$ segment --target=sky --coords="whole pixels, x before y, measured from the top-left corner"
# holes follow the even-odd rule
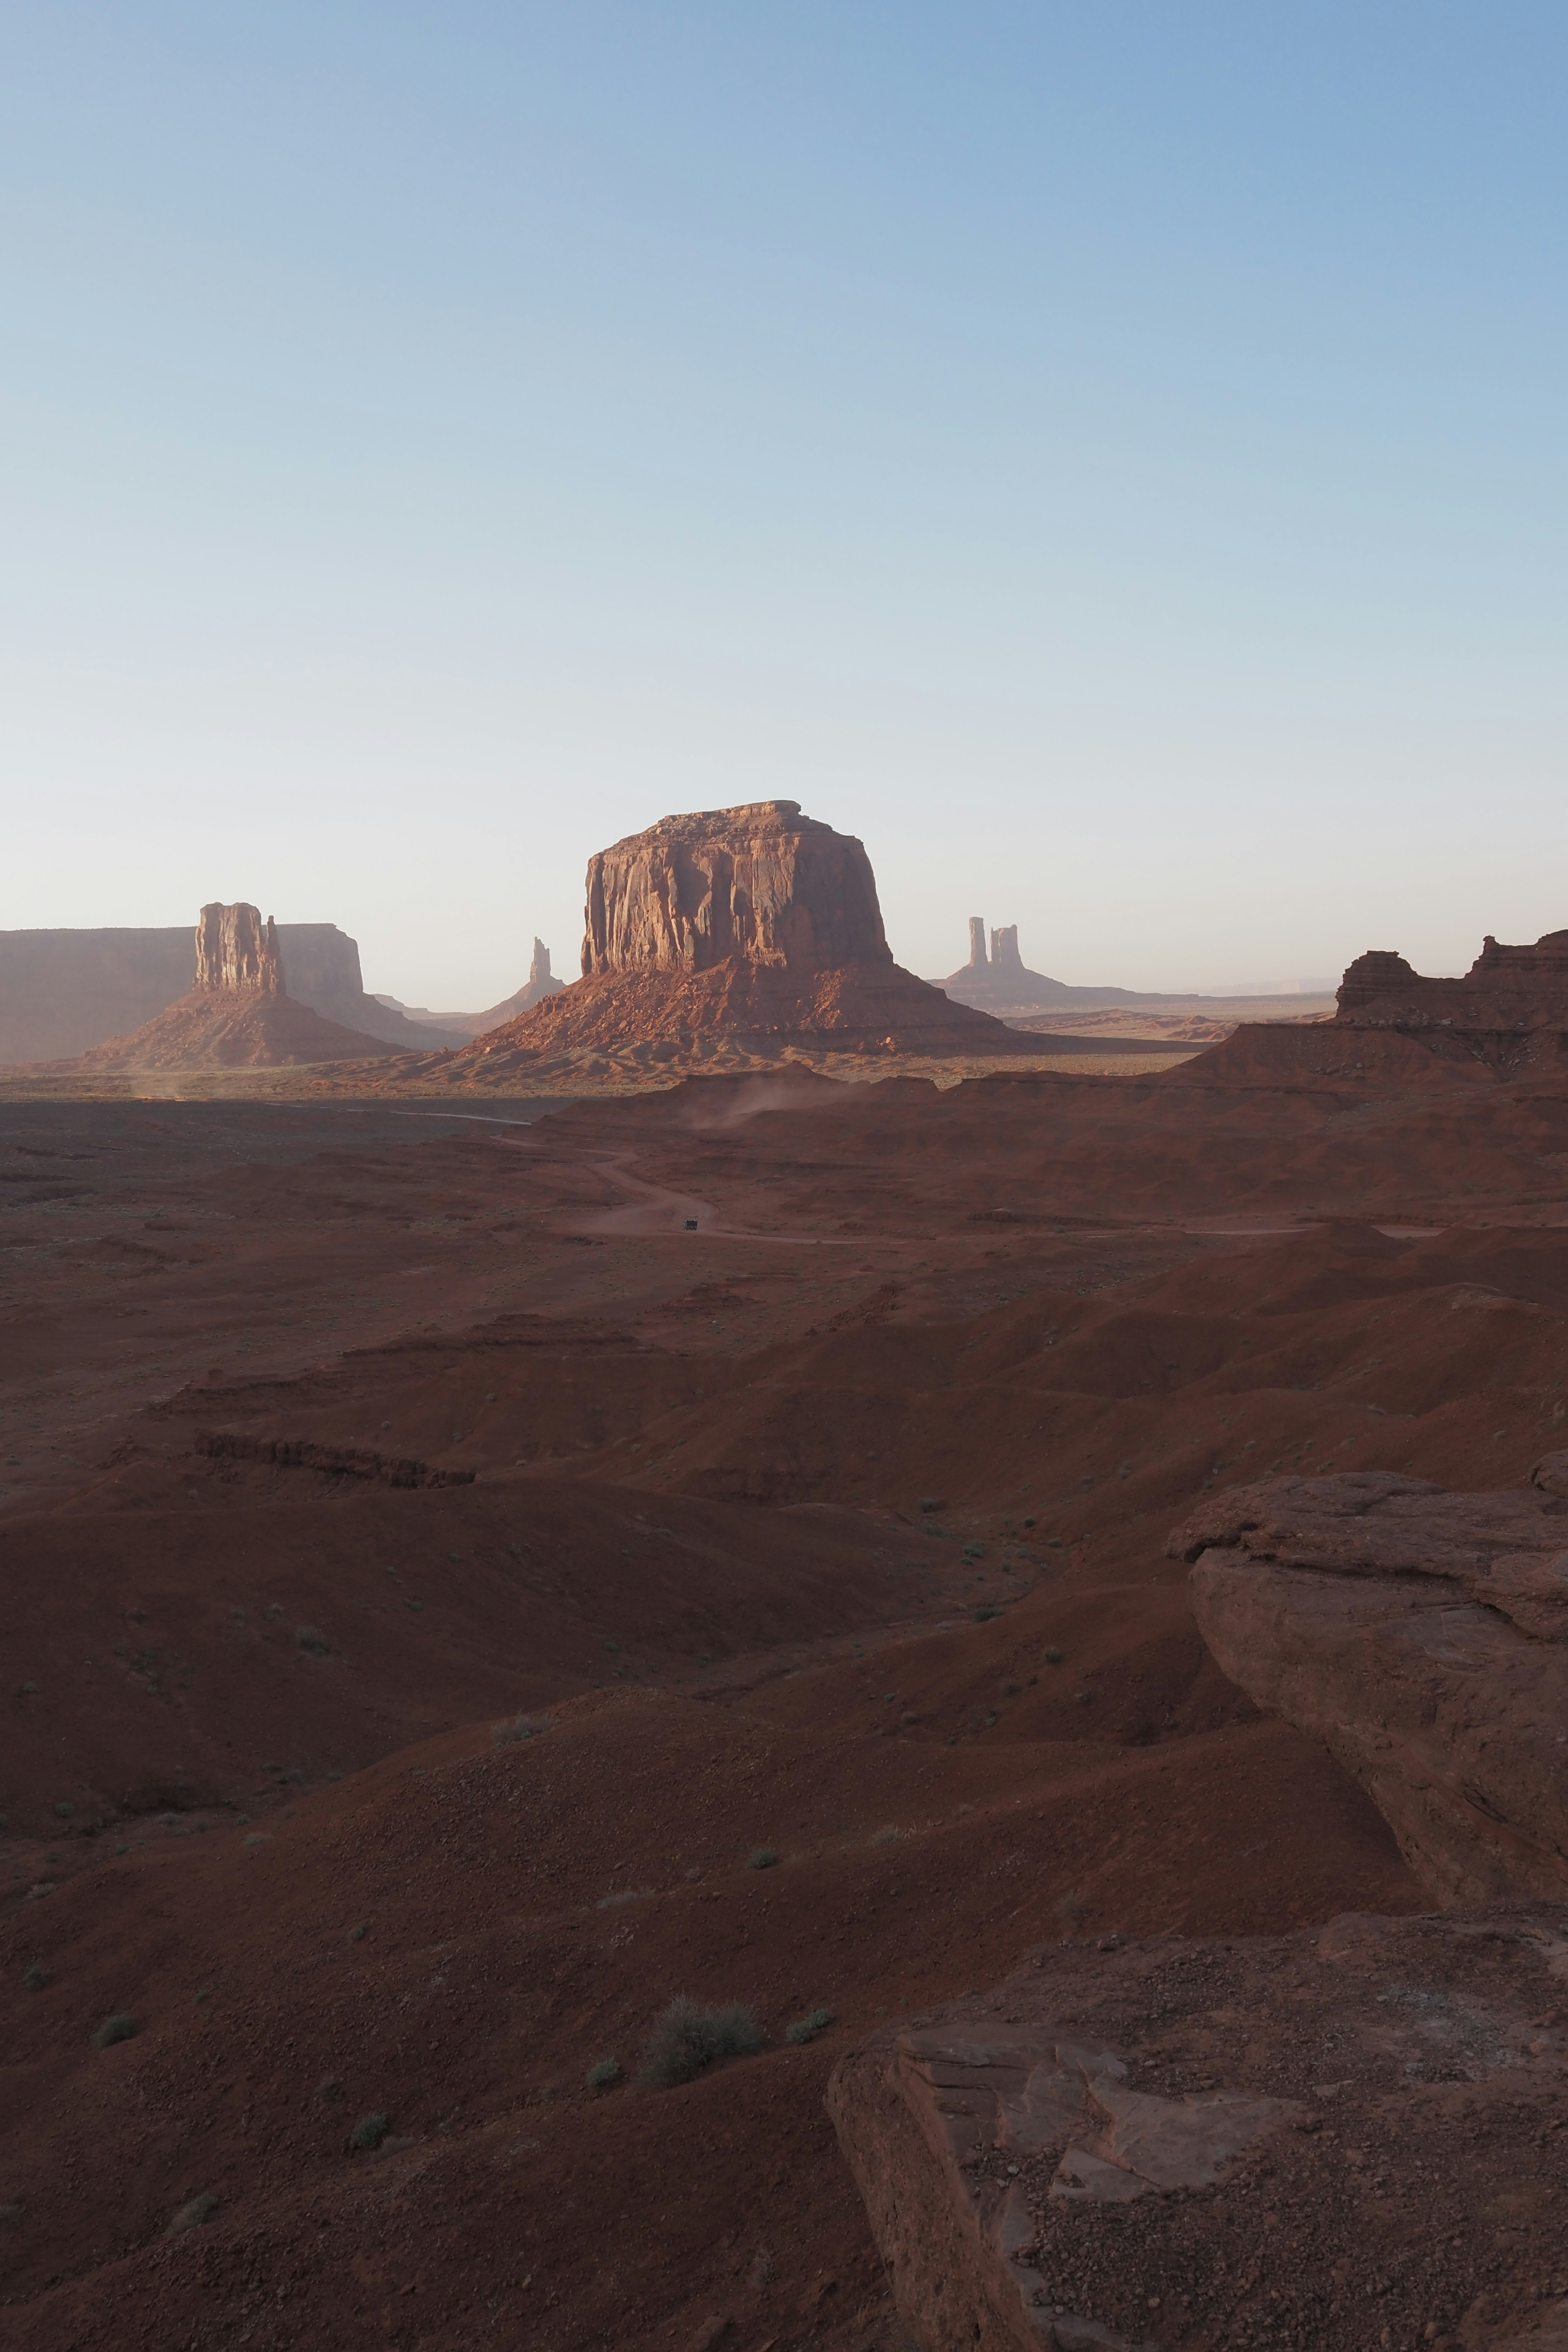
[[[353,932],[370,987],[433,1007],[485,1006],[521,983],[535,931],[574,973],[587,856],[667,813],[785,795],[867,844],[899,960],[931,975],[963,961],[969,915],[1017,924],[1026,964],[1073,982],[1205,989],[1332,973],[1369,945],[1462,971],[1480,943],[1568,926],[1568,13],[1558,0],[1099,0],[1013,5],[374,0],[3,0],[0,83],[0,927],[184,923],[215,897]]]

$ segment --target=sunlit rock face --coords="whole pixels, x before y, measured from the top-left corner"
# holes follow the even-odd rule
[[[196,964],[195,986],[197,990],[280,996],[286,993],[275,923],[269,916],[264,923],[256,907],[243,903],[227,905],[213,902],[202,908],[195,934]]]
[[[805,974],[858,963],[891,964],[870,863],[860,842],[802,814],[795,801],[773,801],[672,816],[595,855],[588,870],[582,974],[705,971],[732,960]]]

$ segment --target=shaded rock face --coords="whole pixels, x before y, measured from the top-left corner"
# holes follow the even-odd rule
[[[1568,1453],[1538,1464],[1530,1488],[1488,1494],[1453,1494],[1427,1481],[1375,1472],[1277,1480],[1216,1496],[1170,1538],[1170,1552],[1193,1562],[1192,1594],[1199,1629],[1222,1670],[1262,1707],[1322,1740],[1378,1804],[1413,1869],[1444,1905],[1529,1895],[1568,1895],[1568,1785],[1563,1740],[1568,1729]]]
[[[583,976],[659,971],[698,972],[733,960],[808,974],[852,962],[891,964],[871,869],[862,844],[802,814],[797,802],[775,801],[671,817],[594,856],[587,876]]]
[[[1057,1946],[1001,1989],[876,2036],[835,2070],[826,2104],[891,2277],[901,2323],[923,2352],[1206,2352],[1261,2342],[1360,2352],[1393,2343],[1479,2352],[1563,2345],[1540,2298],[1568,2254],[1568,2136],[1558,2130],[1567,2083],[1568,1908],[1540,1906],[1401,1919],[1349,1916],[1291,1937]]]
[[[276,927],[270,916],[264,924],[257,908],[244,903],[225,906],[216,901],[202,908],[195,931],[195,989],[280,997],[285,992]]]
[[[1470,971],[1459,979],[1427,978],[1418,974],[1403,956],[1389,950],[1370,950],[1347,967],[1338,995],[1337,1019],[1346,1024],[1421,1031],[1441,1028],[1467,1032],[1523,1032],[1568,1026],[1568,930],[1558,930],[1526,947],[1501,944],[1489,935]]]

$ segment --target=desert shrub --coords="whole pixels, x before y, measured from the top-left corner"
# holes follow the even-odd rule
[[[834,2021],[834,2013],[826,2007],[818,2007],[787,2026],[785,2030],[785,2041],[797,2045],[808,2042]]]
[[[52,1971],[41,1962],[35,1962],[27,1968],[23,1979],[26,1989],[36,1991],[45,1989],[54,1980]]]
[[[740,2003],[708,2010],[685,1995],[673,2000],[656,2022],[646,2045],[640,2080],[653,2087],[671,2087],[689,2082],[712,2063],[732,2056],[753,2053],[763,2046],[763,2037],[749,2011]]]
[[[203,2192],[192,2198],[174,2214],[168,2227],[168,2235],[180,2234],[206,2221],[218,2208],[219,2200],[212,2193]]]
[[[586,2087],[594,2091],[608,2089],[622,2081],[623,2072],[619,2061],[613,2056],[599,2060],[589,2066],[584,2078]]]
[[[360,2119],[350,2135],[349,2147],[355,2152],[373,2151],[380,2147],[387,2134],[389,2118],[385,2113],[372,2112]]]
[[[115,2013],[102,2021],[93,2036],[94,2046],[101,2051],[132,2038],[139,2032],[139,2021],[129,2013]]]
[[[997,1606],[990,1604],[981,1604],[974,1607],[972,1611],[973,1621],[977,1623],[984,1623],[995,1618],[1002,1612]]]
[[[63,1820],[68,1820],[74,1817],[76,1809],[74,1803],[68,1801],[60,1801],[54,1805],[55,1816]]]
[[[553,1727],[553,1719],[545,1717],[534,1718],[521,1713],[515,1717],[492,1725],[491,1734],[493,1742],[498,1745],[524,1741],[541,1735]]]
[[[1045,1663],[1054,1665],[1062,1663],[1063,1654],[1059,1647],[1050,1646],[1044,1651],[1043,1655]]]
[[[300,1648],[312,1655],[324,1656],[330,1654],[330,1645],[323,1635],[314,1628],[308,1626],[301,1626],[297,1629],[296,1640]]]
[[[769,1847],[762,1846],[752,1850],[747,1859],[746,1867],[752,1870],[763,1870],[777,1865],[781,1859],[779,1853]]]
[[[1086,1688],[1074,1693],[1074,1702],[1080,1706],[1088,1706],[1093,1703],[1093,1693]]]
[[[368,1922],[355,1924],[348,1932],[348,1940],[356,1943],[364,1939],[368,1933]]]

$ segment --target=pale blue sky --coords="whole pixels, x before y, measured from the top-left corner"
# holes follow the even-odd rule
[[[1174,987],[1331,971],[1373,943],[1453,970],[1479,942],[1568,925],[1567,12],[1559,5],[1080,1],[1078,5],[521,5],[275,0],[0,5],[0,925],[190,920],[202,898],[245,896],[285,919],[337,919],[362,940],[368,983],[421,1003],[481,1004],[519,983],[536,929],[574,971],[586,855],[668,811],[786,793],[868,843],[900,958],[928,973],[963,960],[967,914],[1019,923],[1026,961],[1067,979]]]

